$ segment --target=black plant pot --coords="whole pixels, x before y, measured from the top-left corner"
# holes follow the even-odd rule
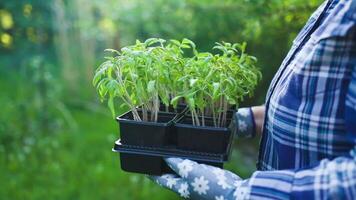
[[[174,173],[167,165],[163,158],[168,157],[178,157],[193,160],[197,162],[202,164],[206,164],[222,168],[224,163],[228,158],[228,154],[208,154],[193,152],[186,151],[182,151],[172,148],[161,149],[159,148],[148,148],[137,146],[127,145],[121,144],[120,140],[117,140],[113,149],[114,152],[120,153],[120,157],[121,169],[127,172],[131,172],[144,174],[155,175],[160,175],[168,173]]]
[[[177,148],[183,150],[212,153],[222,153],[226,152],[233,139],[233,135],[228,127],[231,120],[232,114],[227,114],[227,127],[213,127],[213,119],[209,117],[205,117],[205,126],[193,126],[191,116],[187,115],[175,124],[175,129],[177,140]]]
[[[178,115],[174,113],[160,112],[158,114],[158,118],[157,122],[151,122],[137,121],[133,120],[133,116],[131,111],[130,111],[118,117],[117,120],[120,126],[120,133],[122,142],[126,144],[134,145],[138,146],[157,147],[162,147],[166,145],[169,140],[169,134],[173,126],[173,120]],[[140,116],[142,111],[138,110]]]

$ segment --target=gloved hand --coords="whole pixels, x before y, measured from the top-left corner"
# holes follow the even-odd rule
[[[231,122],[229,126],[231,132],[239,138],[251,138],[255,136],[256,132],[255,122],[254,115],[250,107],[247,108],[239,108],[237,112],[233,114]]]
[[[215,167],[203,164],[199,164],[191,160],[176,158],[167,158],[165,160],[170,168],[179,175],[168,174],[160,176],[152,176],[149,178],[158,184],[171,190],[179,194],[181,197],[193,199],[220,200],[245,199],[248,192],[247,181],[242,180],[240,177],[228,171]]]

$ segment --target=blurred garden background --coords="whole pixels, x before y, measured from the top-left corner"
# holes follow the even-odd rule
[[[244,101],[241,106],[262,104],[270,81],[285,55],[298,31],[321,2],[320,0],[133,0],[0,0],[0,169],[0,199],[166,199],[179,199],[176,195],[157,186],[141,175],[129,174],[120,170],[117,155],[110,150],[118,136],[117,126],[105,104],[101,104],[91,82],[94,71],[104,59],[104,49],[109,48],[117,49],[134,43],[136,39],[144,40],[151,37],[158,37],[166,39],[177,39],[188,38],[195,41],[200,50],[209,51],[216,41],[248,42],[248,53],[257,57],[263,77],[253,97]],[[255,164],[258,147],[258,139],[250,140],[236,141],[232,159],[225,167],[247,178],[255,169]]]

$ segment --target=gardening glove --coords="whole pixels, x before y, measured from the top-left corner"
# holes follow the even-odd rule
[[[183,198],[211,200],[226,200],[245,199],[248,191],[248,182],[243,180],[238,176],[228,171],[215,167],[203,164],[199,164],[191,160],[176,158],[167,158],[165,160],[170,168],[179,175],[168,174],[160,176],[150,176],[150,179],[156,182],[156,183],[177,193]]]
[[[238,109],[238,111],[234,113],[229,127],[231,129],[232,133],[236,135],[239,138],[245,137],[246,138],[251,138],[255,136],[256,131],[255,126],[255,122],[253,113],[250,107],[246,108],[242,108]]]

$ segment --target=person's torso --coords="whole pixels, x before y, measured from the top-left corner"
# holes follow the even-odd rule
[[[350,31],[356,17],[344,12],[351,5],[350,1],[339,1],[325,3],[316,11],[294,41],[291,49],[273,80],[268,92],[266,102],[266,116],[258,164],[259,170],[286,169],[297,169],[313,165],[323,158],[330,158],[347,154],[355,144],[355,135],[348,134],[345,129],[344,114],[345,98],[355,60],[349,59],[356,55],[344,55],[347,53],[356,54],[356,43]]]

